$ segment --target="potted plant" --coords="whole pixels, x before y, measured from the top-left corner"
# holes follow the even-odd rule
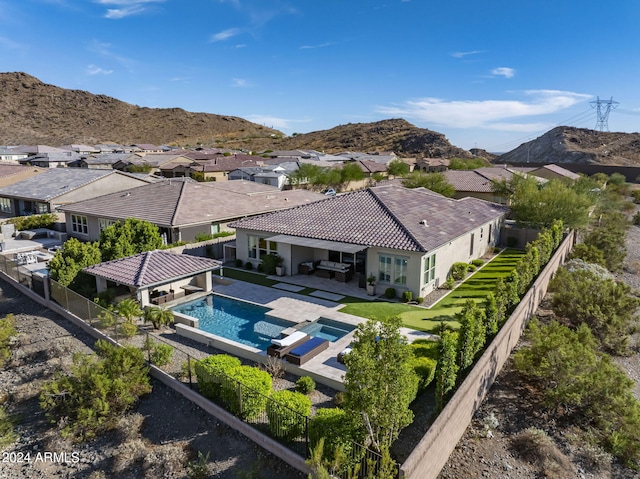
[[[376,278],[375,276],[372,272],[367,278],[367,284],[366,288],[367,294],[371,295],[375,295],[375,288]]]
[[[277,276],[283,276],[285,273],[285,267],[283,266],[284,258],[278,255],[275,255],[275,268]]]

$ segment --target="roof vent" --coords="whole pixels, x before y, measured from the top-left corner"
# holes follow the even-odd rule
[[[419,223],[422,225],[427,226],[428,226],[428,223],[426,219],[422,219],[422,221],[421,219]]]

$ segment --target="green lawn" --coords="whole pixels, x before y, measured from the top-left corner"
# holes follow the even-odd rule
[[[524,251],[509,249],[504,251],[461,284],[448,295],[430,309],[398,303],[378,302],[364,302],[360,300],[350,301],[342,301],[348,304],[339,311],[346,313],[373,319],[381,319],[395,315],[400,316],[404,325],[413,329],[435,332],[441,321],[445,321],[451,326],[456,328],[460,325],[454,320],[455,314],[461,310],[467,299],[472,299],[478,302],[482,302],[488,293],[494,290],[497,279],[508,275],[515,267],[519,259],[524,255]]]
[[[497,278],[507,276],[515,267],[520,258],[524,255],[524,251],[508,249],[502,252],[465,281],[438,303],[429,309],[397,302],[375,301],[370,301],[348,296],[339,301],[346,305],[339,311],[353,315],[373,319],[383,319],[393,316],[399,316],[406,327],[429,332],[436,332],[439,325],[442,321],[446,321],[452,328],[460,327],[454,317],[462,308],[467,299],[473,299],[478,302],[482,302],[488,293],[494,291]],[[270,287],[279,282],[268,278],[264,275],[252,271],[224,268],[224,276],[229,278]],[[316,290],[312,288],[306,288],[299,293],[306,295]]]

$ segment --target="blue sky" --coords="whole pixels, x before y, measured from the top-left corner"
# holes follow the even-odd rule
[[[0,0],[0,71],[25,71],[46,83],[108,95],[136,105],[150,107],[180,107],[189,111],[238,116],[292,134],[328,129],[341,124],[367,122],[400,117],[420,127],[443,133],[455,145],[467,149],[475,147],[506,152],[560,124],[595,129],[597,112],[589,103],[598,98],[620,102],[609,118],[609,131],[640,132],[640,0],[617,0],[605,3],[588,0],[466,0],[450,1],[428,0]]]

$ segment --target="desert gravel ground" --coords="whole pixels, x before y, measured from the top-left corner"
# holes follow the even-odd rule
[[[152,379],[153,392],[143,397],[133,412],[121,418],[117,428],[87,444],[77,445],[61,439],[56,428],[48,423],[38,404],[38,394],[41,384],[52,377],[55,372],[69,366],[73,352],[89,353],[95,340],[68,321],[22,295],[5,281],[0,280],[0,316],[15,313],[19,332],[11,361],[4,370],[0,370],[0,399],[9,414],[17,418],[17,441],[1,452],[0,479],[92,478],[187,478],[187,463],[196,459],[198,450],[209,455],[209,478],[236,478],[297,479],[305,476],[259,447],[159,382]]]

